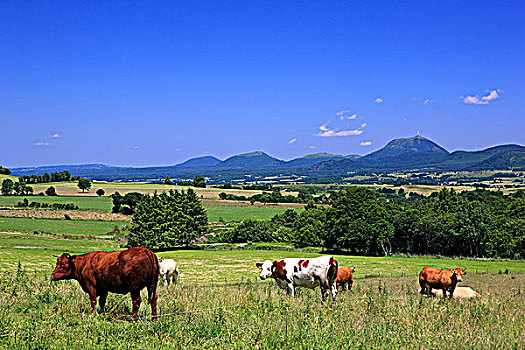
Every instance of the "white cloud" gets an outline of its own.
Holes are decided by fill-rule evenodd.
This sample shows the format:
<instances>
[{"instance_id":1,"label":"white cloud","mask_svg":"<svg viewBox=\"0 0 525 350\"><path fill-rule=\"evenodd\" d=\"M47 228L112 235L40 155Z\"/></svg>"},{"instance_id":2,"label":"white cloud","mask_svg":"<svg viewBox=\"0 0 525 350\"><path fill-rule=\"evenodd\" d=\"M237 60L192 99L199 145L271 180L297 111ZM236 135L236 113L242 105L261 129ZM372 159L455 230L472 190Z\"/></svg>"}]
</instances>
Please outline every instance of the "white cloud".
<instances>
[{"instance_id":1,"label":"white cloud","mask_svg":"<svg viewBox=\"0 0 525 350\"><path fill-rule=\"evenodd\" d=\"M417 97L413 97L412 99L411 97L411 102L415 102L417 99Z\"/></svg>"},{"instance_id":2,"label":"white cloud","mask_svg":"<svg viewBox=\"0 0 525 350\"><path fill-rule=\"evenodd\" d=\"M407 120L406 116L405 118L404 116L403 121L406 122Z\"/></svg>"},{"instance_id":3,"label":"white cloud","mask_svg":"<svg viewBox=\"0 0 525 350\"><path fill-rule=\"evenodd\" d=\"M343 110L341 111L336 113L337 116L341 116L350 112L349 110Z\"/></svg>"},{"instance_id":4,"label":"white cloud","mask_svg":"<svg viewBox=\"0 0 525 350\"><path fill-rule=\"evenodd\" d=\"M310 146L307 148L312 149L317 149L317 147L315 146Z\"/></svg>"},{"instance_id":5,"label":"white cloud","mask_svg":"<svg viewBox=\"0 0 525 350\"><path fill-rule=\"evenodd\" d=\"M139 146L136 145L132 148L135 150L139 150L140 149Z\"/></svg>"},{"instance_id":6,"label":"white cloud","mask_svg":"<svg viewBox=\"0 0 525 350\"><path fill-rule=\"evenodd\" d=\"M363 133L363 128L365 128L367 124L363 122L360 127L356 129L351 130L347 129L346 130L341 127L337 128L333 128L329 126L330 121L329 121L319 126L319 132L313 135L320 137L335 137L350 136L359 135ZM337 114L342 113L339 119L344 120L342 119L347 119L351 120L356 119L361 119L355 114L348 116L343 115L349 111L342 111Z\"/></svg>"},{"instance_id":7,"label":"white cloud","mask_svg":"<svg viewBox=\"0 0 525 350\"><path fill-rule=\"evenodd\" d=\"M53 135L52 134L52 138L59 138L62 136L60 134L56 133Z\"/></svg>"},{"instance_id":8,"label":"white cloud","mask_svg":"<svg viewBox=\"0 0 525 350\"><path fill-rule=\"evenodd\" d=\"M437 101L428 98L422 103L425 105L436 102Z\"/></svg>"},{"instance_id":9,"label":"white cloud","mask_svg":"<svg viewBox=\"0 0 525 350\"><path fill-rule=\"evenodd\" d=\"M322 132L320 132L314 135L314 136L325 137L329 137L348 136L359 135L363 133L363 130L357 129L353 130L344 130L340 131L334 130L330 130Z\"/></svg>"},{"instance_id":10,"label":"white cloud","mask_svg":"<svg viewBox=\"0 0 525 350\"><path fill-rule=\"evenodd\" d=\"M381 104L383 101L384 100L380 97L377 98L373 101L378 104Z\"/></svg>"},{"instance_id":11,"label":"white cloud","mask_svg":"<svg viewBox=\"0 0 525 350\"><path fill-rule=\"evenodd\" d=\"M51 144L47 142L37 142L33 144L36 146L48 146Z\"/></svg>"},{"instance_id":12,"label":"white cloud","mask_svg":"<svg viewBox=\"0 0 525 350\"><path fill-rule=\"evenodd\" d=\"M182 151L182 149L180 148L176 148L175 151L178 152Z\"/></svg>"},{"instance_id":13,"label":"white cloud","mask_svg":"<svg viewBox=\"0 0 525 350\"><path fill-rule=\"evenodd\" d=\"M290 144L294 143L298 140L295 138L294 138L290 140L289 139L288 144Z\"/></svg>"},{"instance_id":14,"label":"white cloud","mask_svg":"<svg viewBox=\"0 0 525 350\"><path fill-rule=\"evenodd\" d=\"M372 144L371 141L363 141L365 142L361 142L360 145L363 146L370 146Z\"/></svg>"},{"instance_id":15,"label":"white cloud","mask_svg":"<svg viewBox=\"0 0 525 350\"><path fill-rule=\"evenodd\" d=\"M485 90L489 94L485 96L476 95L472 96L461 96L459 97L463 99L463 104L468 104L483 105L488 104L500 98L501 97L498 93L502 93L502 90L499 89L495 90Z\"/></svg>"},{"instance_id":16,"label":"white cloud","mask_svg":"<svg viewBox=\"0 0 525 350\"><path fill-rule=\"evenodd\" d=\"M481 99L489 103L499 98L500 98L497 91L495 90L491 90L493 91L488 91L489 93L489 95L481 97Z\"/></svg>"}]
</instances>

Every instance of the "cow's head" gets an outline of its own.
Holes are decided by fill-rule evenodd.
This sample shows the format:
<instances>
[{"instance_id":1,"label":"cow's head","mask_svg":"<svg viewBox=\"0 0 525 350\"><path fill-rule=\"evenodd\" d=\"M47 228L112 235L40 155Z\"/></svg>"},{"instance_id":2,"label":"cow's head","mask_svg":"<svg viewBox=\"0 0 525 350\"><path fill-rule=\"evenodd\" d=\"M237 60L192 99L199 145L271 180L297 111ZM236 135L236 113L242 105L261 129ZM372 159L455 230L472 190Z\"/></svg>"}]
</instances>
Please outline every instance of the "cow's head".
<instances>
[{"instance_id":1,"label":"cow's head","mask_svg":"<svg viewBox=\"0 0 525 350\"><path fill-rule=\"evenodd\" d=\"M67 253L64 253L60 256L53 255L59 258L57 260L56 266L51 276L51 280L56 281L58 280L71 279L75 276L73 275L74 265L74 257Z\"/></svg>"},{"instance_id":2,"label":"cow's head","mask_svg":"<svg viewBox=\"0 0 525 350\"><path fill-rule=\"evenodd\" d=\"M271 276L273 271L272 266L273 268L273 262L269 260L265 260L267 261L256 263L256 265L257 267L262 270L260 275L260 279L263 280Z\"/></svg>"},{"instance_id":3,"label":"cow's head","mask_svg":"<svg viewBox=\"0 0 525 350\"><path fill-rule=\"evenodd\" d=\"M464 274L466 273L466 269L462 270L459 268L457 268L453 270L458 282L462 282L462 274Z\"/></svg>"}]
</instances>

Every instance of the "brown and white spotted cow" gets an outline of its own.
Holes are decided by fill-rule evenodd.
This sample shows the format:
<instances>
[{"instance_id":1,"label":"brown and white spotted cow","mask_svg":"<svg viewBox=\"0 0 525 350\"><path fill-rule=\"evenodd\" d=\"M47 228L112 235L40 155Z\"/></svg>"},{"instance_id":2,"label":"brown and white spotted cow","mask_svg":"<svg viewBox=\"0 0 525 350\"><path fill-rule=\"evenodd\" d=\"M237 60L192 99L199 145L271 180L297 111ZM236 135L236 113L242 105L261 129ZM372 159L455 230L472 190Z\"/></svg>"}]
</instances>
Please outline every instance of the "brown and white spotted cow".
<instances>
[{"instance_id":1,"label":"brown and white spotted cow","mask_svg":"<svg viewBox=\"0 0 525 350\"><path fill-rule=\"evenodd\" d=\"M337 293L336 281L338 265L337 261L331 256L323 256L316 258L290 258L274 261L267 260L256 264L257 267L262 270L260 276L262 280L271 277L275 279L280 288L287 290L287 294L295 297L295 287L298 286L312 289L320 285L323 302L327 299L329 290L331 291L333 300L335 301Z\"/></svg>"}]
</instances>

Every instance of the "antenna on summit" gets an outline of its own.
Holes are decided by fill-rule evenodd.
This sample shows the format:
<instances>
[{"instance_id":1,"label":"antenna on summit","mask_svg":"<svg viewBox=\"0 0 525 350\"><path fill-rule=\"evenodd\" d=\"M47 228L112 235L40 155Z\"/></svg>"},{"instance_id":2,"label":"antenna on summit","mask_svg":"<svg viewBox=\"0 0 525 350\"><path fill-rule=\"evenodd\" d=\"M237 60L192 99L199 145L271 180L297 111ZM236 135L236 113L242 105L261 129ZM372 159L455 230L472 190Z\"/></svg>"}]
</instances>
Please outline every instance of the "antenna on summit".
<instances>
[{"instance_id":1,"label":"antenna on summit","mask_svg":"<svg viewBox=\"0 0 525 350\"><path fill-rule=\"evenodd\" d=\"M420 136L420 133L418 128L417 135L418 136Z\"/></svg>"}]
</instances>

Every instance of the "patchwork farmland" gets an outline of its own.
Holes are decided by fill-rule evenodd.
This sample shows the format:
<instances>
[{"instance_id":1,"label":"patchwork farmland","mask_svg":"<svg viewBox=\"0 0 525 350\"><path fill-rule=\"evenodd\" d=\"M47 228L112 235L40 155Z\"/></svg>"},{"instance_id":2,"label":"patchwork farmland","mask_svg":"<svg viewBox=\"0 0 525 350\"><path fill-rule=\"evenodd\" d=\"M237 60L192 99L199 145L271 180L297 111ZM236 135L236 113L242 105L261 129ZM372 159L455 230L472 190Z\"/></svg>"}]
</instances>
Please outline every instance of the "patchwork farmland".
<instances>
[{"instance_id":1,"label":"patchwork farmland","mask_svg":"<svg viewBox=\"0 0 525 350\"><path fill-rule=\"evenodd\" d=\"M14 208L23 197L0 197L0 348L96 349L109 348L124 349L137 347L161 349L182 348L236 349L253 348L267 349L284 348L431 348L448 346L452 340L459 348L523 348L525 344L525 263L513 260L451 258L401 255L385 257L334 255L340 265L356 266L354 290L348 293L340 293L337 302L321 303L319 288L312 290L298 288L298 297L292 300L272 282L258 280L256 262L288 257L313 257L322 255L319 250L311 249L289 251L290 247L276 245L274 250L254 250L258 245L225 245L210 246L207 250L178 250L157 252L158 257L172 258L179 263L180 277L178 286L158 287L158 305L160 317L154 322L147 317L151 314L150 307L143 302L139 312L140 320L130 322L131 302L129 295L109 294L105 313L90 315L89 298L75 281L52 282L49 278L57 259L51 255L66 252L77 254L98 250L110 251L122 249L122 239L117 228L129 224L129 217L111 213L111 198L74 193L73 184L63 184L65 196L51 197L29 196L28 201L74 203L79 206L79 211L53 211ZM417 294L417 274L424 265L467 268L462 286L469 286L481 294L480 298L469 300L447 300L423 297ZM238 221L248 218L268 218L289 208L300 210L297 206L275 205L249 205L217 200L215 190L199 192L211 221ZM120 193L141 189L148 193L167 187L118 184ZM63 216L67 213L79 216L68 221Z\"/></svg>"}]
</instances>

